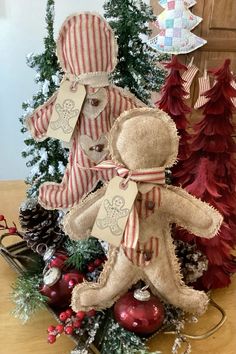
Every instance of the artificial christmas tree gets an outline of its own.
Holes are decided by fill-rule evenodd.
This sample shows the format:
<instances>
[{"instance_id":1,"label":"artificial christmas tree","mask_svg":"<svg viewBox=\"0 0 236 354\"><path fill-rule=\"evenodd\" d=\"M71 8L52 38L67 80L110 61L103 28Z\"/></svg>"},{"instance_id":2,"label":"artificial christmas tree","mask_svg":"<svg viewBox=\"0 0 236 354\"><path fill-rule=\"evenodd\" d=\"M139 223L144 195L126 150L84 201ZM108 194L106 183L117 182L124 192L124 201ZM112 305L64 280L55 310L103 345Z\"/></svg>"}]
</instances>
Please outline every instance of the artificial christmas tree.
<instances>
[{"instance_id":1,"label":"artificial christmas tree","mask_svg":"<svg viewBox=\"0 0 236 354\"><path fill-rule=\"evenodd\" d=\"M151 8L141 0L107 0L104 6L105 16L116 34L119 48L118 53L118 63L116 69L112 75L113 82L120 87L127 88L145 103L149 102L152 91L158 92L163 84L165 77L165 71L157 66L157 62L163 60L163 56L158 55L151 49L147 45L141 37L151 34L147 24L156 20Z\"/></svg>"},{"instance_id":2,"label":"artificial christmas tree","mask_svg":"<svg viewBox=\"0 0 236 354\"><path fill-rule=\"evenodd\" d=\"M156 102L156 106L166 112L174 121L178 130L180 136L180 140L178 158L179 163L173 166L172 170L174 178L178 170L181 169L181 161L186 159L189 154L188 141L190 137L189 133L187 131L188 123L186 115L190 113L191 109L187 106L185 102L184 97L186 93L183 87L184 81L181 76L182 72L187 70L187 67L178 61L177 56L173 56L171 62L165 64L166 69L169 69L169 74L166 80L161 92L161 96L160 101Z\"/></svg>"},{"instance_id":3,"label":"artificial christmas tree","mask_svg":"<svg viewBox=\"0 0 236 354\"><path fill-rule=\"evenodd\" d=\"M236 90L231 85L234 78L230 68L230 60L226 60L224 64L221 68L208 71L214 75L215 82L214 86L204 94L208 101L203 107L203 119L194 126L194 131L190 146L190 155L186 160L181 162L181 168L175 175L177 182L183 186L187 191L196 196L209 203L219 210L224 217L224 222L218 235L214 239L210 240L197 239L188 233L178 232L177 237L186 240L195 242L200 250L207 256L209 265L207 269L198 285L207 289L229 286L231 273L236 272L236 266L235 259L231 254L232 249L236 244L236 194L235 190L236 180L236 166L235 159L236 145L232 136L234 132L234 127L232 121L232 116L234 109L232 99L236 97Z\"/></svg>"},{"instance_id":4,"label":"artificial christmas tree","mask_svg":"<svg viewBox=\"0 0 236 354\"><path fill-rule=\"evenodd\" d=\"M23 126L21 130L23 134L26 133L27 129L25 125L25 119L29 113L42 104L52 95L57 88L60 80L60 70L56 55L56 48L53 35L54 29L54 0L47 0L46 17L46 26L47 34L44 40L44 52L41 54L31 54L27 56L27 63L30 68L34 68L37 72L35 80L39 87L38 91L31 99L24 102L22 106L24 111L24 113L20 120ZM67 163L67 153L60 141L52 139L47 139L43 141L36 141L28 136L24 141L27 147L22 153L23 158L29 158L26 164L31 170L29 175L26 180L26 181L30 186L27 193L28 197L32 196L34 197L38 195L38 189L41 184L46 181L54 181L59 182L63 176L64 168Z\"/></svg>"},{"instance_id":5,"label":"artificial christmas tree","mask_svg":"<svg viewBox=\"0 0 236 354\"><path fill-rule=\"evenodd\" d=\"M156 24L160 31L158 35L149 40L149 45L154 49L162 53L177 54L183 54L191 52L204 45L206 42L205 40L191 33L191 30L197 26L203 19L192 14L184 0L166 0L165 10L158 16Z\"/></svg>"}]
</instances>

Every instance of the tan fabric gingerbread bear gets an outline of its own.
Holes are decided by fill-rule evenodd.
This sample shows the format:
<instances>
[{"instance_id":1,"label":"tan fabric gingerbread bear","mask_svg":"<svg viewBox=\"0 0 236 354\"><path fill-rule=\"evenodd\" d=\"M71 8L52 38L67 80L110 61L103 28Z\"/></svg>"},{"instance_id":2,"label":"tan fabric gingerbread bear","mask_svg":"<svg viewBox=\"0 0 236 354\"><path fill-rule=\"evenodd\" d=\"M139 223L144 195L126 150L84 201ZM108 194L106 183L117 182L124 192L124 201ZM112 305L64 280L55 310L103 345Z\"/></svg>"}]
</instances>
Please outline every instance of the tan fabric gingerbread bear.
<instances>
[{"instance_id":1,"label":"tan fabric gingerbread bear","mask_svg":"<svg viewBox=\"0 0 236 354\"><path fill-rule=\"evenodd\" d=\"M74 311L87 310L94 308L99 310L112 306L114 302L134 284L141 279L149 285L153 293L158 295L168 302L188 312L200 314L205 312L208 302L208 297L204 292L195 290L185 285L181 278L179 266L171 236L171 225L174 223L186 229L199 237L211 238L216 235L222 222L222 216L212 207L187 193L183 189L164 184L164 169L173 166L177 157L179 140L175 124L167 114L160 110L148 108L137 108L123 113L117 120L110 131L109 140L109 147L112 161L106 164L114 167L116 171L129 184L129 180L136 181L139 191L133 206L137 216L138 224L132 224L132 220L128 219L122 243L119 248L111 245L106 265L97 283L82 283L74 288L72 298L72 307ZM64 219L64 227L69 236L76 240L89 236L105 194L108 185L83 199L81 203L70 211ZM124 237L135 237L138 229L138 241L134 247L128 247Z\"/></svg>"}]
</instances>

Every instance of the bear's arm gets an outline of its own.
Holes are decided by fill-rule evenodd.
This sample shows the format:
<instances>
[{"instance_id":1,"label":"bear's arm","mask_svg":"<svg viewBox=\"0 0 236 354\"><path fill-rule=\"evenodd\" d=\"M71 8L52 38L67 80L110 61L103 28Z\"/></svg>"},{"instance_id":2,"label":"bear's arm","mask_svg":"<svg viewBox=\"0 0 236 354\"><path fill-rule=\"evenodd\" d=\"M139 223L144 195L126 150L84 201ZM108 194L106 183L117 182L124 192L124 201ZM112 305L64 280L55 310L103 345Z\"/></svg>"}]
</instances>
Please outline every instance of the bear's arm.
<instances>
[{"instance_id":1,"label":"bear's arm","mask_svg":"<svg viewBox=\"0 0 236 354\"><path fill-rule=\"evenodd\" d=\"M33 138L37 141L41 141L45 139L46 138L46 134L50 120L57 95L56 91L53 96L51 96L47 102L40 106L31 114L26 118L25 123Z\"/></svg>"},{"instance_id":2,"label":"bear's arm","mask_svg":"<svg viewBox=\"0 0 236 354\"><path fill-rule=\"evenodd\" d=\"M82 199L80 203L76 206L65 216L63 221L65 233L69 235L70 238L76 240L85 238L90 236L92 228L94 224L99 210L102 203L103 199L107 186L106 185L101 188L95 192L90 194L86 197Z\"/></svg>"},{"instance_id":3,"label":"bear's arm","mask_svg":"<svg viewBox=\"0 0 236 354\"><path fill-rule=\"evenodd\" d=\"M177 187L170 186L161 189L161 208L168 216L171 222L176 224L186 229L197 236L208 238L214 237L218 232L223 220L223 218L219 212L208 204L194 197L181 188Z\"/></svg>"}]
</instances>

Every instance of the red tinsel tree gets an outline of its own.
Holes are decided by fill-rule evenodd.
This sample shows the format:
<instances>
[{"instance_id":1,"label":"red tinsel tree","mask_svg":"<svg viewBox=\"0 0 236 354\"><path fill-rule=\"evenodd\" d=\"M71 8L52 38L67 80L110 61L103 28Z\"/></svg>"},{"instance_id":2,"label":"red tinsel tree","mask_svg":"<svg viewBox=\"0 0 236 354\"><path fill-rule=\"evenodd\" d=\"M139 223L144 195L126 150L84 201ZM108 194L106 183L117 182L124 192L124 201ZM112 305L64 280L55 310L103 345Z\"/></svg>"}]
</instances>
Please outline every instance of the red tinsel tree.
<instances>
[{"instance_id":1,"label":"red tinsel tree","mask_svg":"<svg viewBox=\"0 0 236 354\"><path fill-rule=\"evenodd\" d=\"M190 155L186 161L182 161L182 169L177 172L176 176L178 183L182 185L188 192L198 197L214 206L224 217L224 222L218 235L210 240L195 237L181 230L177 233L176 237L186 241L195 242L200 250L207 256L209 263L208 269L200 280L196 286L207 289L224 287L230 284L230 275L236 271L236 267L235 258L230 254L236 243L236 162L235 157L236 145L232 136L234 132L234 128L232 122L232 117L234 109L231 99L236 97L236 90L230 85L234 79L230 69L230 60L226 60L224 64L221 68L208 71L214 76L215 82L214 86L204 94L208 98L208 102L203 106L203 119L194 126L194 132L190 144Z\"/></svg>"},{"instance_id":2,"label":"red tinsel tree","mask_svg":"<svg viewBox=\"0 0 236 354\"><path fill-rule=\"evenodd\" d=\"M169 74L162 89L161 94L161 98L156 104L157 107L168 113L175 123L181 138L180 140L179 153L178 157L179 163L172 168L173 177L181 168L181 161L186 159L189 154L188 143L187 143L190 137L187 131L188 123L186 115L190 113L191 109L185 104L184 97L187 94L183 87L184 81L181 76L182 72L186 71L187 67L178 61L177 56L173 56L171 61L165 64L165 68L169 70Z\"/></svg>"}]
</instances>

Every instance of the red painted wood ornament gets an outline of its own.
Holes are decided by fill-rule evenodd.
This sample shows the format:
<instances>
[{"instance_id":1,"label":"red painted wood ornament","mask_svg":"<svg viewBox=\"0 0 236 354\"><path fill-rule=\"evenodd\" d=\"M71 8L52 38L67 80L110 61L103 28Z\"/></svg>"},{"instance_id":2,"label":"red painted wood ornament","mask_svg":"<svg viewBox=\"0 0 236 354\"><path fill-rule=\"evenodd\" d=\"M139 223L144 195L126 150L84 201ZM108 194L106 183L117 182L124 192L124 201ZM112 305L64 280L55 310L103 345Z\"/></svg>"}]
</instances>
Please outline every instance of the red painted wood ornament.
<instances>
[{"instance_id":1,"label":"red painted wood ornament","mask_svg":"<svg viewBox=\"0 0 236 354\"><path fill-rule=\"evenodd\" d=\"M134 291L130 291L121 297L116 303L114 307L114 313L115 319L123 328L141 335L147 335L153 333L159 329L162 325L165 317L164 312L164 308L162 304L158 298L154 296L148 291L146 287Z\"/></svg>"}]
</instances>

